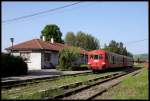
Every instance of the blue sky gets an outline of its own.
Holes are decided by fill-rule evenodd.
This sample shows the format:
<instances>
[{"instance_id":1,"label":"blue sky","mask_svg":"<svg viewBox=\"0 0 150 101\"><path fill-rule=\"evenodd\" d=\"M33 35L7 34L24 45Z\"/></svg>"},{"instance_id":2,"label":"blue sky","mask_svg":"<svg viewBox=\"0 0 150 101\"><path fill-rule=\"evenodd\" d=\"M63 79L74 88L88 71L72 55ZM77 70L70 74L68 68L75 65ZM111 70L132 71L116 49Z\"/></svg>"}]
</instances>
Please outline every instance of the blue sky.
<instances>
[{"instance_id":1,"label":"blue sky","mask_svg":"<svg viewBox=\"0 0 150 101\"><path fill-rule=\"evenodd\" d=\"M2 23L1 22L2 28L2 51L6 51L3 49L6 48L10 46L11 45L10 41L10 37L14 37L15 39L14 45L28 40L30 40L35 38L39 38L41 34L41 30L48 24L55 24L59 26L61 31L63 34L62 38L64 38L67 32L71 31L75 33L75 35L78 31L82 31L90 34L99 39L101 47L103 47L104 43L108 44L111 40L114 40L118 42L129 43L125 45L130 52L134 54L148 53L148 40L143 41L135 43L131 42L144 39L148 39L148 2L82 2L82 3L66 8L53 12L46 13L28 18L10 22ZM75 2L2 2L2 21L10 19L17 17L28 15L38 12L47 10L73 3Z\"/></svg>"}]
</instances>

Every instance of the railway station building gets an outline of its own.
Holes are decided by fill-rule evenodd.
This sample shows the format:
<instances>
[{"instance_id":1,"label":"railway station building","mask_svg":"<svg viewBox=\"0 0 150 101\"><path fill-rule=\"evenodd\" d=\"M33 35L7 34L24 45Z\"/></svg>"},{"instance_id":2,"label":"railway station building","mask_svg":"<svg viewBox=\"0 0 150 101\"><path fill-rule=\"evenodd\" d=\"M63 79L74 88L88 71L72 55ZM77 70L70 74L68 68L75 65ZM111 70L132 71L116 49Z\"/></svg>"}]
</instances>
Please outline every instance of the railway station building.
<instances>
[{"instance_id":1,"label":"railway station building","mask_svg":"<svg viewBox=\"0 0 150 101\"><path fill-rule=\"evenodd\" d=\"M49 69L54 68L58 65L59 61L59 51L64 48L67 48L72 47L65 44L57 43L52 40L51 41L47 41L39 39L31 39L33 40L26 41L19 44L14 45L13 47L9 47L4 50L6 50L15 56L20 56L24 59L28 66L28 70L34 70ZM81 56L77 61L76 59L75 63L80 64L87 63L87 51L78 47L80 50Z\"/></svg>"}]
</instances>

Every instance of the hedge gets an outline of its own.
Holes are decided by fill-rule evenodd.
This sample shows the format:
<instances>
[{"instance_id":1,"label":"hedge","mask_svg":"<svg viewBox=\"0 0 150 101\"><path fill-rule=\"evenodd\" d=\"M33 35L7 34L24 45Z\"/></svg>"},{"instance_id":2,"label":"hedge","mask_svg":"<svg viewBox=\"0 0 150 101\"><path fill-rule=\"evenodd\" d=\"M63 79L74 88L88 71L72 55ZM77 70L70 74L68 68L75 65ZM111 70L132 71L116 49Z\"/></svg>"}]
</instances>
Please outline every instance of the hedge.
<instances>
[{"instance_id":1,"label":"hedge","mask_svg":"<svg viewBox=\"0 0 150 101\"><path fill-rule=\"evenodd\" d=\"M1 76L4 77L11 76L26 75L28 70L27 65L23 60L21 57L17 56L15 56L8 54L1 53L1 70L2 68L1 72Z\"/></svg>"}]
</instances>

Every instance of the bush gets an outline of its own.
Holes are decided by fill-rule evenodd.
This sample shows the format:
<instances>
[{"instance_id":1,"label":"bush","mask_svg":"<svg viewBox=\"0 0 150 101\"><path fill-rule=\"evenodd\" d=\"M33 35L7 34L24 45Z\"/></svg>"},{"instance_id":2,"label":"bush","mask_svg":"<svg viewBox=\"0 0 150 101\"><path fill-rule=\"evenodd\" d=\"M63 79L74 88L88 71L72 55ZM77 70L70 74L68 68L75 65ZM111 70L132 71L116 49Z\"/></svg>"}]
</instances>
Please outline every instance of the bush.
<instances>
[{"instance_id":1,"label":"bush","mask_svg":"<svg viewBox=\"0 0 150 101\"><path fill-rule=\"evenodd\" d=\"M80 57L80 53L79 49L75 47L70 47L72 48L66 48L62 49L59 53L59 66L61 70L70 70L70 66L71 68L75 63L76 60Z\"/></svg>"},{"instance_id":2,"label":"bush","mask_svg":"<svg viewBox=\"0 0 150 101\"><path fill-rule=\"evenodd\" d=\"M1 65L2 71L1 69L2 72L1 73L2 77L11 76L23 75L27 74L27 69L28 71L27 65L23 60L21 57L17 56L13 56L9 54L7 54L1 53L1 63L2 67Z\"/></svg>"}]
</instances>

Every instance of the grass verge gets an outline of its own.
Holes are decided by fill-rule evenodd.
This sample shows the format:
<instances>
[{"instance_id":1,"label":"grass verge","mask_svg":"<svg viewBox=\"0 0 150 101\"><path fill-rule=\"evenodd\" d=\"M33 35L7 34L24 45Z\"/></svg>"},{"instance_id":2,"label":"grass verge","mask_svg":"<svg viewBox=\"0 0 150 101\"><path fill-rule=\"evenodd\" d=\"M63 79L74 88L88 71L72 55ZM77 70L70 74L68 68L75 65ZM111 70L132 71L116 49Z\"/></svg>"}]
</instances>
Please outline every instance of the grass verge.
<instances>
[{"instance_id":1,"label":"grass verge","mask_svg":"<svg viewBox=\"0 0 150 101\"><path fill-rule=\"evenodd\" d=\"M25 86L12 88L8 90L3 90L3 88L1 92L2 98L3 99L41 99L45 97L56 95L60 93L62 91L56 91L58 90L52 91L52 89L57 88L59 88L61 86L66 85L77 82L82 82L86 81L90 79L95 79L93 78L99 77L105 74L106 75L111 73L113 72L107 72L109 73L99 74L95 74L89 73L86 75L82 75L68 76L57 78L53 80L48 81L48 80L44 82L45 81L35 84L30 84Z\"/></svg>"},{"instance_id":2,"label":"grass verge","mask_svg":"<svg viewBox=\"0 0 150 101\"><path fill-rule=\"evenodd\" d=\"M95 99L135 99L139 100L140 99L144 100L148 100L148 94L149 96L148 92L149 94L148 90L149 92L148 87L148 70L145 68L144 67L141 73L134 76L128 76L125 78L124 79L120 84L108 90L110 91L106 92L100 96L99 96Z\"/></svg>"}]
</instances>

